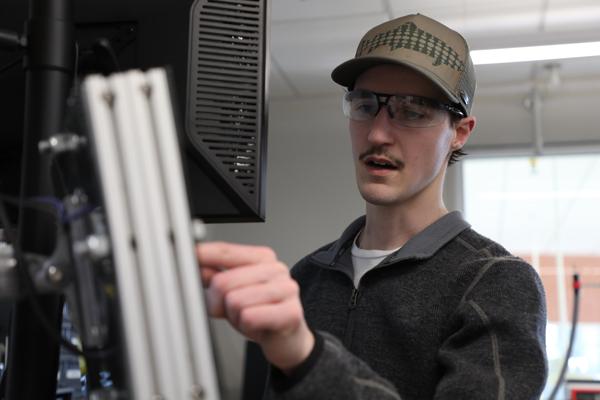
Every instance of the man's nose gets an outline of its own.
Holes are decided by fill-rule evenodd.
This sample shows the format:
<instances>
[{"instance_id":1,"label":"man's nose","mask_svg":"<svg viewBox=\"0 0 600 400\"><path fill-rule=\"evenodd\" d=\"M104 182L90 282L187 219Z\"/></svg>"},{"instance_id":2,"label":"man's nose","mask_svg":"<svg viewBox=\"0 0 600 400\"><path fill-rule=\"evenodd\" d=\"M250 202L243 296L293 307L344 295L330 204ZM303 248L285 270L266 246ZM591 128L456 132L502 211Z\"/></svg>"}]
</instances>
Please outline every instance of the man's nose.
<instances>
[{"instance_id":1,"label":"man's nose","mask_svg":"<svg viewBox=\"0 0 600 400\"><path fill-rule=\"evenodd\" d=\"M389 144L393 143L394 139L393 132L393 128L391 124L390 117L386 105L382 105L377 114L374 118L370 127L368 135L368 141L374 144L380 145L385 144Z\"/></svg>"}]
</instances>

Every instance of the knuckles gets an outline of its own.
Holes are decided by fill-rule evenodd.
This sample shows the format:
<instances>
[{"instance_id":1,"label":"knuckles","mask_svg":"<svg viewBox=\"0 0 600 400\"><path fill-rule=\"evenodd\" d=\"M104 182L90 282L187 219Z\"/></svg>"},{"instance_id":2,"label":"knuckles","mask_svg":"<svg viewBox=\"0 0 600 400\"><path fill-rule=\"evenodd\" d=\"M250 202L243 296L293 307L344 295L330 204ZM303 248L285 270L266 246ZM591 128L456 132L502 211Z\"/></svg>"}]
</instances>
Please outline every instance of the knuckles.
<instances>
[{"instance_id":1,"label":"knuckles","mask_svg":"<svg viewBox=\"0 0 600 400\"><path fill-rule=\"evenodd\" d=\"M225 295L224 300L225 307L228 311L228 315L238 315L243 310L244 302L242 297L238 295L238 292L233 291Z\"/></svg>"},{"instance_id":2,"label":"knuckles","mask_svg":"<svg viewBox=\"0 0 600 400\"><path fill-rule=\"evenodd\" d=\"M300 291L298 283L294 280L290 278L288 278L283 281L283 288L287 294L286 298L287 297L296 297L299 295Z\"/></svg>"},{"instance_id":3,"label":"knuckles","mask_svg":"<svg viewBox=\"0 0 600 400\"><path fill-rule=\"evenodd\" d=\"M255 246L255 251L260 255L262 259L269 260L276 260L277 256L275 252L272 248L265 246L257 246L256 248Z\"/></svg>"},{"instance_id":4,"label":"knuckles","mask_svg":"<svg viewBox=\"0 0 600 400\"><path fill-rule=\"evenodd\" d=\"M295 325L304 319L304 314L303 309L300 302L298 301L294 301L296 302L292 302L289 306L289 312L290 322Z\"/></svg>"},{"instance_id":5,"label":"knuckles","mask_svg":"<svg viewBox=\"0 0 600 400\"><path fill-rule=\"evenodd\" d=\"M225 295L226 294L229 281L227 274L223 273L219 273L214 276L213 277L210 284L212 290L221 295Z\"/></svg>"},{"instance_id":6,"label":"knuckles","mask_svg":"<svg viewBox=\"0 0 600 400\"><path fill-rule=\"evenodd\" d=\"M258 331L260 327L252 309L244 309L239 312L238 323L238 327L242 333L251 335L252 337Z\"/></svg>"},{"instance_id":7,"label":"knuckles","mask_svg":"<svg viewBox=\"0 0 600 400\"><path fill-rule=\"evenodd\" d=\"M289 270L287 266L287 265L280 261L273 261L271 265L274 272L274 273L278 275L281 274L288 276L289 276Z\"/></svg>"}]
</instances>

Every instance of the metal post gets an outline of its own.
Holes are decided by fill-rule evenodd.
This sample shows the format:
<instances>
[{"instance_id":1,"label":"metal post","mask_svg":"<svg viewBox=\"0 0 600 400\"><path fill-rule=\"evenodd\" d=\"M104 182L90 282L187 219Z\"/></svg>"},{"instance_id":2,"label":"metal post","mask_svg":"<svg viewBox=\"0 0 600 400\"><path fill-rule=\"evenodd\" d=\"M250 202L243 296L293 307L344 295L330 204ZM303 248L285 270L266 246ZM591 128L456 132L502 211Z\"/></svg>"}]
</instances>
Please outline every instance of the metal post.
<instances>
[{"instance_id":1,"label":"metal post","mask_svg":"<svg viewBox=\"0 0 600 400\"><path fill-rule=\"evenodd\" d=\"M65 107L65 101L72 82L73 72L74 29L72 19L72 0L30 0L27 27L27 53L25 59L26 81L25 128L23 143L23 161L21 184L21 192L24 197L53 194L49 161L39 156L37 143L61 130ZM10 400L39 400L55 398L57 377L59 346L44 330L28 299L15 302L10 338L6 398ZM19 229L18 240L23 251L49 255L54 245L55 231L52 219L22 208L19 213ZM59 334L63 299L56 295L38 297L43 314Z\"/></svg>"}]
</instances>

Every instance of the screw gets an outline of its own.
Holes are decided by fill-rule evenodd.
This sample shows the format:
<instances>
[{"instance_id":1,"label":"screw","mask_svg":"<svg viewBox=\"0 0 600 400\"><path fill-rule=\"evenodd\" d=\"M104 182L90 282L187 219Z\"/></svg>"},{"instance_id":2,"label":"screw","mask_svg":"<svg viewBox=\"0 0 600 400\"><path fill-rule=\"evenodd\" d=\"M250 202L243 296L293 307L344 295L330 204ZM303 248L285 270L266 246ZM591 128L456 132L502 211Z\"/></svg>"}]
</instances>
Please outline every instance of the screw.
<instances>
[{"instance_id":1,"label":"screw","mask_svg":"<svg viewBox=\"0 0 600 400\"><path fill-rule=\"evenodd\" d=\"M146 97L150 97L152 94L152 87L148 84L142 84L140 88L142 92Z\"/></svg>"},{"instance_id":2,"label":"screw","mask_svg":"<svg viewBox=\"0 0 600 400\"><path fill-rule=\"evenodd\" d=\"M64 278L64 274L62 270L54 265L50 265L47 270L47 276L51 282L56 284L60 283L63 279Z\"/></svg>"},{"instance_id":3,"label":"screw","mask_svg":"<svg viewBox=\"0 0 600 400\"><path fill-rule=\"evenodd\" d=\"M108 106L112 108L114 105L115 97L113 93L109 91L107 91L102 94L103 101L104 100L108 105Z\"/></svg>"},{"instance_id":4,"label":"screw","mask_svg":"<svg viewBox=\"0 0 600 400\"><path fill-rule=\"evenodd\" d=\"M194 400L202 400L205 398L205 394L204 390L201 386L195 385L192 388L191 392L192 398Z\"/></svg>"},{"instance_id":5,"label":"screw","mask_svg":"<svg viewBox=\"0 0 600 400\"><path fill-rule=\"evenodd\" d=\"M198 242L206 238L207 234L207 230L205 225L202 220L198 219L194 219L192 222L192 233L193 239L197 242Z\"/></svg>"},{"instance_id":6,"label":"screw","mask_svg":"<svg viewBox=\"0 0 600 400\"><path fill-rule=\"evenodd\" d=\"M84 191L80 189L76 189L73 193L73 194L69 196L69 199L72 205L77 205L87 203L87 196Z\"/></svg>"},{"instance_id":7,"label":"screw","mask_svg":"<svg viewBox=\"0 0 600 400\"><path fill-rule=\"evenodd\" d=\"M86 244L90 254L94 258L99 259L107 256L110 252L110 244L107 237L103 235L91 235L87 237Z\"/></svg>"}]
</instances>

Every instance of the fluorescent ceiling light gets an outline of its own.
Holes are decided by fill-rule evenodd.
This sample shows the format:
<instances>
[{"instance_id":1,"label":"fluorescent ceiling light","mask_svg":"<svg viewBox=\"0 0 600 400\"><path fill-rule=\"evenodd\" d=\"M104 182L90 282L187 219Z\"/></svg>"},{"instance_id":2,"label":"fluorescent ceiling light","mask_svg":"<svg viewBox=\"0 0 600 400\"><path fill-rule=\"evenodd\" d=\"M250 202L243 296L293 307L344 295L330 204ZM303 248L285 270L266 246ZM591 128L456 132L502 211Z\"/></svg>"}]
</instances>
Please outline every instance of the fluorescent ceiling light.
<instances>
[{"instance_id":1,"label":"fluorescent ceiling light","mask_svg":"<svg viewBox=\"0 0 600 400\"><path fill-rule=\"evenodd\" d=\"M512 191L505 192L491 191L477 193L478 198L488 201L491 200L539 200L562 199L582 199L593 200L600 199L600 191L596 190L584 190L580 191Z\"/></svg>"},{"instance_id":2,"label":"fluorescent ceiling light","mask_svg":"<svg viewBox=\"0 0 600 400\"><path fill-rule=\"evenodd\" d=\"M600 42L588 42L584 43L579 43L550 45L509 48L482 50L475 50L471 51L471 56L474 64L477 65L507 63L531 61L554 60L559 59L600 56Z\"/></svg>"}]
</instances>

